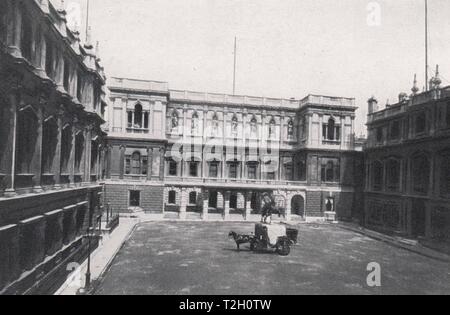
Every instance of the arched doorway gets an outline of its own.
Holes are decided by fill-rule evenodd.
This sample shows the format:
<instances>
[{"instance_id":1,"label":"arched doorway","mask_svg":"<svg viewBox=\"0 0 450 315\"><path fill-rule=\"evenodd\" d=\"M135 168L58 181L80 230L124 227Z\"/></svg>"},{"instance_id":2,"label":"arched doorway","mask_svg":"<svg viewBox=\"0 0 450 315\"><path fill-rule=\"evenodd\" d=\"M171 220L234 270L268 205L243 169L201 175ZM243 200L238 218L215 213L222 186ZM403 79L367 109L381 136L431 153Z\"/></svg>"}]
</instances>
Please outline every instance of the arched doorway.
<instances>
[{"instance_id":1,"label":"arched doorway","mask_svg":"<svg viewBox=\"0 0 450 315\"><path fill-rule=\"evenodd\" d=\"M297 195L293 197L291 201L291 214L299 216L303 218L305 217L305 201L302 195Z\"/></svg>"}]
</instances>

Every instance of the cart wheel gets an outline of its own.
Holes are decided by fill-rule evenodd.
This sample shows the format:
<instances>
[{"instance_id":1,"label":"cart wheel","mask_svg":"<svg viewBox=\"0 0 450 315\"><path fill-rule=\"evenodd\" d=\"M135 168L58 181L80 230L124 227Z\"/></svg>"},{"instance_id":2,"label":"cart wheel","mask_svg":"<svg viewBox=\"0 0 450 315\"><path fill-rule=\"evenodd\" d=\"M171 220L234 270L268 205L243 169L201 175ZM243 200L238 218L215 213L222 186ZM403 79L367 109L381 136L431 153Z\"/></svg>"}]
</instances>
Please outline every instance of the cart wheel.
<instances>
[{"instance_id":1,"label":"cart wheel","mask_svg":"<svg viewBox=\"0 0 450 315\"><path fill-rule=\"evenodd\" d=\"M278 248L277 251L280 256L288 256L290 253L290 245L286 242L282 242Z\"/></svg>"}]
</instances>

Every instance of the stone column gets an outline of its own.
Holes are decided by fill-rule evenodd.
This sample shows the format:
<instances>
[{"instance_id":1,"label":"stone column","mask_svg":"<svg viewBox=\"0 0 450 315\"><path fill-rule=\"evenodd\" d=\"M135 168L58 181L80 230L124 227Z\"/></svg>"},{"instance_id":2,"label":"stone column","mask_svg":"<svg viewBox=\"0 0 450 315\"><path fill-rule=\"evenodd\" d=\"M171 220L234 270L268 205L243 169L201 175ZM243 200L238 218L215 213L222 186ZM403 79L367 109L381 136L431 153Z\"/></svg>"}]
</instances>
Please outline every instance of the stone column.
<instances>
[{"instance_id":1,"label":"stone column","mask_svg":"<svg viewBox=\"0 0 450 315\"><path fill-rule=\"evenodd\" d=\"M6 184L6 189L4 193L6 197L12 197L16 195L15 188L16 162L17 128L17 114L18 96L15 91L10 94L9 99L10 106L8 119L9 121L9 127L11 128L7 139L2 140L7 141L6 150L4 161L6 165L5 169L10 172L5 176Z\"/></svg>"},{"instance_id":2,"label":"stone column","mask_svg":"<svg viewBox=\"0 0 450 315\"><path fill-rule=\"evenodd\" d=\"M10 45L8 48L9 53L16 58L20 58L22 56L20 47L21 47L22 20L22 15L19 8L19 2L13 0L12 4L13 18L9 20L8 28L9 32L8 33L12 35L11 38Z\"/></svg>"},{"instance_id":3,"label":"stone column","mask_svg":"<svg viewBox=\"0 0 450 315\"><path fill-rule=\"evenodd\" d=\"M159 180L162 181L164 180L165 162L164 160L165 152L164 148L160 148L159 150L160 156L160 165Z\"/></svg>"},{"instance_id":4,"label":"stone column","mask_svg":"<svg viewBox=\"0 0 450 315\"><path fill-rule=\"evenodd\" d=\"M111 172L112 154L112 149L111 145L109 145L107 146L106 161L106 179L111 179Z\"/></svg>"},{"instance_id":5,"label":"stone column","mask_svg":"<svg viewBox=\"0 0 450 315\"><path fill-rule=\"evenodd\" d=\"M55 152L52 163L52 172L54 175L55 184L54 187L56 189L60 189L61 187L61 152L62 130L63 126L62 121L62 113L60 113L57 117L57 142L55 150Z\"/></svg>"},{"instance_id":6,"label":"stone column","mask_svg":"<svg viewBox=\"0 0 450 315\"><path fill-rule=\"evenodd\" d=\"M153 148L147 147L147 159L148 157L147 166L147 181L151 181L152 179L152 174L153 156Z\"/></svg>"},{"instance_id":7,"label":"stone column","mask_svg":"<svg viewBox=\"0 0 450 315\"><path fill-rule=\"evenodd\" d=\"M43 127L43 117L42 108L43 104L41 103L37 113L38 125L37 123L36 138L34 152L31 163L32 170L34 175L33 180L33 190L35 193L39 193L43 191L41 184L41 178L42 170L41 172L42 164L42 145L43 137L42 139Z\"/></svg>"},{"instance_id":8,"label":"stone column","mask_svg":"<svg viewBox=\"0 0 450 315\"><path fill-rule=\"evenodd\" d=\"M287 221L291 221L291 216L292 212L291 205L291 198L288 197L290 196L286 196L285 201L286 199L286 205L285 203L286 209L285 218Z\"/></svg>"},{"instance_id":9,"label":"stone column","mask_svg":"<svg viewBox=\"0 0 450 315\"><path fill-rule=\"evenodd\" d=\"M203 208L202 219L204 220L208 220L209 201L209 192L208 190L204 190L203 193Z\"/></svg>"},{"instance_id":10,"label":"stone column","mask_svg":"<svg viewBox=\"0 0 450 315\"><path fill-rule=\"evenodd\" d=\"M89 183L91 180L91 163L92 135L92 130L90 127L85 133L85 140L83 158L83 168L84 182Z\"/></svg>"},{"instance_id":11,"label":"stone column","mask_svg":"<svg viewBox=\"0 0 450 315\"><path fill-rule=\"evenodd\" d=\"M248 220L250 219L251 211L252 213L251 205L252 191L248 191L245 196L245 210L246 212L245 219Z\"/></svg>"},{"instance_id":12,"label":"stone column","mask_svg":"<svg viewBox=\"0 0 450 315\"><path fill-rule=\"evenodd\" d=\"M187 205L187 195L186 188L182 188L181 190L180 207L179 219L184 220L186 219Z\"/></svg>"},{"instance_id":13,"label":"stone column","mask_svg":"<svg viewBox=\"0 0 450 315\"><path fill-rule=\"evenodd\" d=\"M55 82L57 86L57 90L61 93L65 93L64 84L64 59L62 53L56 49L55 51L56 53L56 57L55 78Z\"/></svg>"},{"instance_id":14,"label":"stone column","mask_svg":"<svg viewBox=\"0 0 450 315\"><path fill-rule=\"evenodd\" d=\"M230 216L230 193L231 192L228 191L224 192L224 216L223 214L224 220L228 220Z\"/></svg>"},{"instance_id":15,"label":"stone column","mask_svg":"<svg viewBox=\"0 0 450 315\"><path fill-rule=\"evenodd\" d=\"M126 146L122 145L120 147L120 153L119 170L120 174L119 177L120 179L124 179L125 169L125 154Z\"/></svg>"},{"instance_id":16,"label":"stone column","mask_svg":"<svg viewBox=\"0 0 450 315\"><path fill-rule=\"evenodd\" d=\"M70 184L69 186L73 188L74 186L75 188L75 154L76 146L75 148L76 142L76 131L74 127L72 127L72 139L70 155L68 165L69 178Z\"/></svg>"}]
</instances>

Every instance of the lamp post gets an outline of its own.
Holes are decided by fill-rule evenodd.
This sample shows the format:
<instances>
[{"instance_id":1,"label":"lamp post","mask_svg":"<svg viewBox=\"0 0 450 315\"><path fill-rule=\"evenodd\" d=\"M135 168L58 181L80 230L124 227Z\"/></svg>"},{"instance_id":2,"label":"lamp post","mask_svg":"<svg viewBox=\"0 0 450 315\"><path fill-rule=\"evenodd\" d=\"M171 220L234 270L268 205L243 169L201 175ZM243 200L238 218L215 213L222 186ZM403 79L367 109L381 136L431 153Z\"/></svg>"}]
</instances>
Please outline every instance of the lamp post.
<instances>
[{"instance_id":1,"label":"lamp post","mask_svg":"<svg viewBox=\"0 0 450 315\"><path fill-rule=\"evenodd\" d=\"M86 292L90 289L91 285L91 272L90 268L91 262L91 239L90 230L91 222L89 222L88 233L87 232L88 240L88 253L87 264L87 268L85 276L85 290Z\"/></svg>"}]
</instances>

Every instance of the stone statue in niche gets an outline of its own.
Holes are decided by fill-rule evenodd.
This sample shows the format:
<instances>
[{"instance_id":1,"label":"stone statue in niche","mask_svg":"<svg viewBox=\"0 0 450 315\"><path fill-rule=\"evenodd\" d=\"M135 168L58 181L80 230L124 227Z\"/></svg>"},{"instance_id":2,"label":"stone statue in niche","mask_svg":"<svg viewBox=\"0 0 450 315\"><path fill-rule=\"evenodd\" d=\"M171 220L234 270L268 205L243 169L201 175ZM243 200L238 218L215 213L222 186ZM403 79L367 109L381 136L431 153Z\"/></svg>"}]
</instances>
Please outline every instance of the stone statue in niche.
<instances>
[{"instance_id":1,"label":"stone statue in niche","mask_svg":"<svg viewBox=\"0 0 450 315\"><path fill-rule=\"evenodd\" d=\"M231 127L232 134L237 134L238 130L238 120L236 116L234 116L232 120L232 124L231 126L232 128Z\"/></svg>"},{"instance_id":2,"label":"stone statue in niche","mask_svg":"<svg viewBox=\"0 0 450 315\"><path fill-rule=\"evenodd\" d=\"M174 112L172 115L172 120L171 122L172 126L171 126L173 131L177 131L176 130L178 127L179 126L178 121L178 117L176 113Z\"/></svg>"},{"instance_id":3,"label":"stone statue in niche","mask_svg":"<svg viewBox=\"0 0 450 315\"><path fill-rule=\"evenodd\" d=\"M288 136L291 137L293 136L294 132L294 126L292 121L291 119L288 123Z\"/></svg>"}]
</instances>

